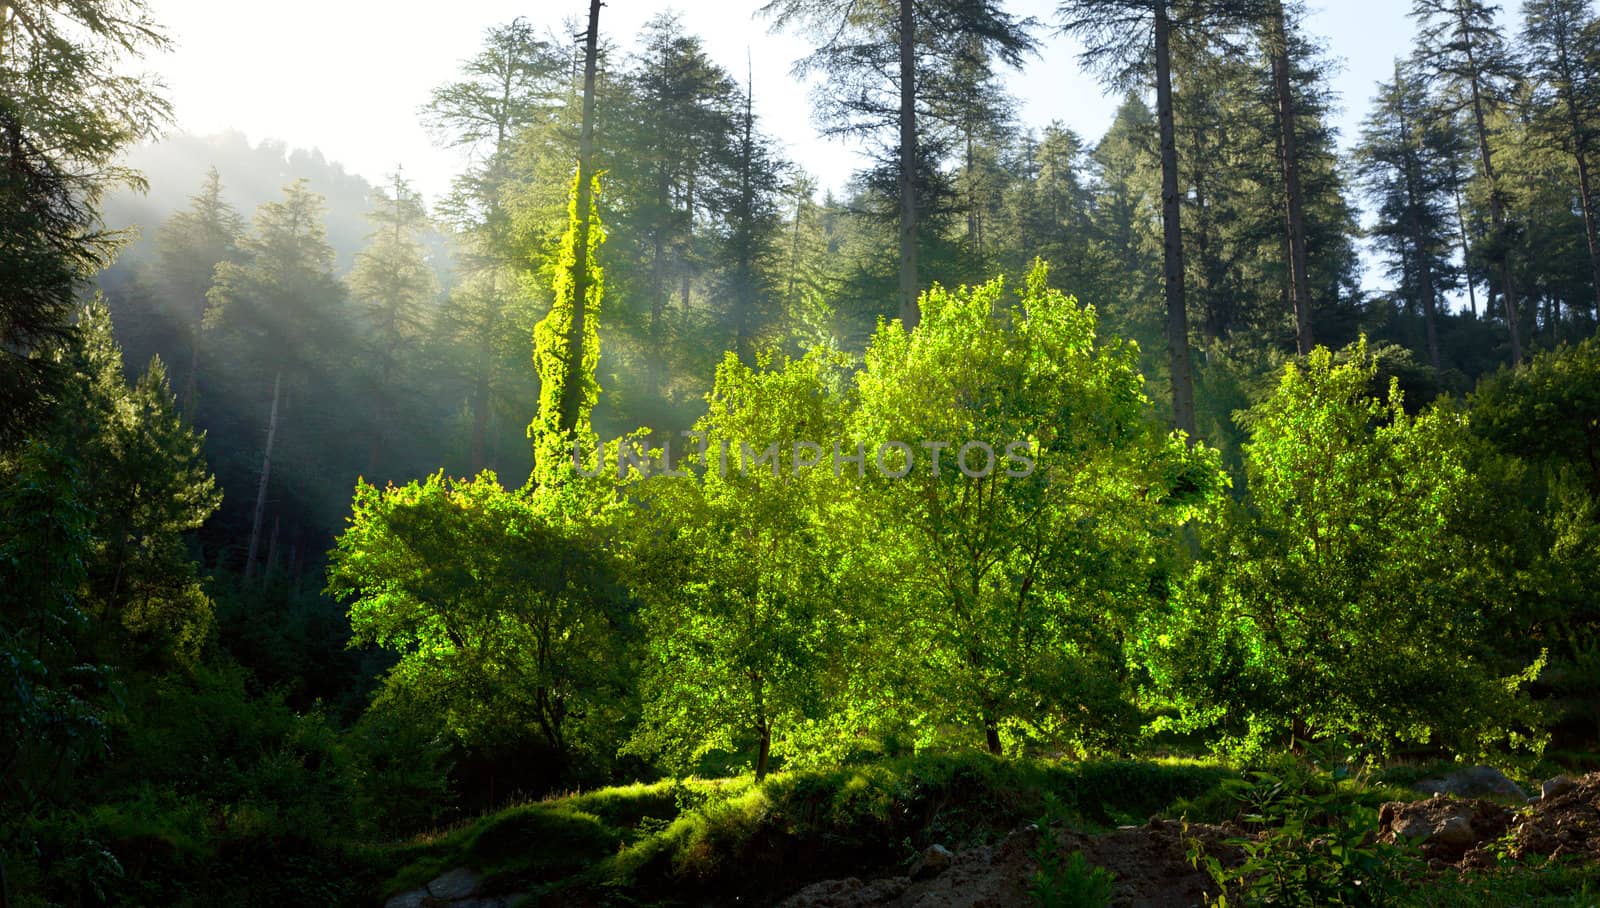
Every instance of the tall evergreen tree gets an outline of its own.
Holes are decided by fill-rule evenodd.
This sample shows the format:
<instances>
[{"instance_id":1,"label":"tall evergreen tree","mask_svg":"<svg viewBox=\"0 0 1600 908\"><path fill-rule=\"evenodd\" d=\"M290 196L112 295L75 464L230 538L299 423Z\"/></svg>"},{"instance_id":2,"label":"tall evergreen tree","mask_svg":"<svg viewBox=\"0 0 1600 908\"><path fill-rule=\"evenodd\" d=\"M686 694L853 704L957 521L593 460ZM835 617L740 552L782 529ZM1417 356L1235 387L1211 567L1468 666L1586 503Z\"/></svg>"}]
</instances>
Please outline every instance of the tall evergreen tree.
<instances>
[{"instance_id":1,"label":"tall evergreen tree","mask_svg":"<svg viewBox=\"0 0 1600 908\"><path fill-rule=\"evenodd\" d=\"M1523 6L1522 53L1526 70L1537 86L1533 107L1539 130L1572 157L1578 176L1578 201L1582 212L1592 275L1597 319L1600 319L1600 236L1592 171L1600 145L1600 28L1589 0L1527 0Z\"/></svg>"},{"instance_id":2,"label":"tall evergreen tree","mask_svg":"<svg viewBox=\"0 0 1600 908\"><path fill-rule=\"evenodd\" d=\"M1470 118L1478 150L1479 172L1486 185L1493 233L1486 252L1498 272L1513 364L1521 365L1523 357L1517 298L1510 259L1512 229L1494 160L1490 120L1495 109L1504 99L1513 71L1509 50L1496 22L1499 6L1480 0L1414 0L1412 15L1421 25L1416 53L1419 71L1438 87L1441 100L1451 112L1465 112Z\"/></svg>"},{"instance_id":3,"label":"tall evergreen tree","mask_svg":"<svg viewBox=\"0 0 1600 908\"><path fill-rule=\"evenodd\" d=\"M257 212L253 232L240 243L243 261L220 264L209 298L212 308L209 318L232 365L235 390L241 395L235 404L253 400L265 405L266 425L244 566L246 578L254 576L272 476L272 464L285 416L284 398L286 391L317 386L331 355L348 335L344 314L345 288L332 273L334 254L327 241L323 217L323 200L302 180L285 187L283 200L264 204ZM270 396L259 396L270 385Z\"/></svg>"},{"instance_id":4,"label":"tall evergreen tree","mask_svg":"<svg viewBox=\"0 0 1600 908\"><path fill-rule=\"evenodd\" d=\"M167 40L141 0L9 0L0 13L0 173L0 333L0 447L14 443L43 416L61 374L49 351L68 337L75 293L89 276L106 265L120 238L99 227L97 207L104 189L120 184L142 187L141 177L117 161L125 146L152 136L170 112L152 77L127 74L130 62L146 51L166 48Z\"/></svg>"},{"instance_id":5,"label":"tall evergreen tree","mask_svg":"<svg viewBox=\"0 0 1600 908\"><path fill-rule=\"evenodd\" d=\"M1408 310L1420 309L1424 321L1427 358L1435 369L1442 367L1436 312L1441 293L1452 285L1453 207L1452 140L1449 124L1431 115L1425 84L1397 60L1393 81L1380 84L1357 151L1358 171L1370 197L1376 202L1378 223L1373 232L1381 249L1388 253L1387 272L1398 281L1399 293Z\"/></svg>"},{"instance_id":6,"label":"tall evergreen tree","mask_svg":"<svg viewBox=\"0 0 1600 908\"><path fill-rule=\"evenodd\" d=\"M1285 204L1286 236L1291 278L1290 287L1294 310L1298 351L1301 356L1310 354L1314 341L1312 318L1311 291L1307 255L1305 202L1301 178L1300 141L1297 128L1298 108L1291 69L1291 56L1296 44L1290 40L1296 28L1289 15L1290 7L1281 0L1265 0L1263 42L1270 64L1279 133L1277 150L1281 165Z\"/></svg>"},{"instance_id":7,"label":"tall evergreen tree","mask_svg":"<svg viewBox=\"0 0 1600 908\"><path fill-rule=\"evenodd\" d=\"M369 475L378 468L379 455L393 441L399 400L412 396L413 389L395 386L406 363L414 363L426 308L437 292L437 281L418 236L428 226L428 216L421 200L399 172L391 175L389 189L375 189L369 218L374 228L367 249L358 254L349 281L351 296L365 319L368 336L365 353L371 375L377 421L371 436L367 468Z\"/></svg>"},{"instance_id":8,"label":"tall evergreen tree","mask_svg":"<svg viewBox=\"0 0 1600 908\"><path fill-rule=\"evenodd\" d=\"M1032 21L1017 19L992 0L771 0L761 11L772 18L775 30L795 26L819 42L817 48L796 66L797 74L825 73L828 84L816 94L816 113L826 135L880 138L879 164L894 169L898 246L898 317L910 328L918 322L917 297L922 285L918 264L929 176L939 156L928 154L927 119L939 119L934 100L948 95L949 75L957 71L964 80L982 80L990 60L1017 67L1036 45L1029 33Z\"/></svg>"},{"instance_id":9,"label":"tall evergreen tree","mask_svg":"<svg viewBox=\"0 0 1600 908\"><path fill-rule=\"evenodd\" d=\"M188 327L190 348L189 364L184 377L183 410L193 415L200 361L207 297L217 265L235 258L244 228L243 220L233 208L222 199L222 184L216 168L211 167L199 193L191 197L189 208L170 216L157 237L160 286L169 300L184 316Z\"/></svg>"},{"instance_id":10,"label":"tall evergreen tree","mask_svg":"<svg viewBox=\"0 0 1600 908\"><path fill-rule=\"evenodd\" d=\"M518 179L515 151L529 129L553 126L562 115L571 91L569 57L551 41L542 39L527 21L520 19L487 29L480 52L461 64L456 80L435 88L421 115L441 145L466 150L469 164L439 208L439 214L466 238L454 262L464 278L437 313L436 333L456 341L456 351L448 359L466 399L470 423L468 463L476 472L491 464L490 424L496 401L507 396L506 363L526 364L526 334L517 311L515 268L525 263L505 196Z\"/></svg>"},{"instance_id":11,"label":"tall evergreen tree","mask_svg":"<svg viewBox=\"0 0 1600 908\"><path fill-rule=\"evenodd\" d=\"M1118 85L1130 88L1153 60L1162 180L1162 215L1167 318L1166 323L1173 418L1176 426L1193 437L1196 432L1193 371L1189 342L1176 130L1174 117L1172 47L1175 24L1172 0L1067 0L1056 8L1061 31L1075 35L1084 42L1083 61Z\"/></svg>"}]
</instances>

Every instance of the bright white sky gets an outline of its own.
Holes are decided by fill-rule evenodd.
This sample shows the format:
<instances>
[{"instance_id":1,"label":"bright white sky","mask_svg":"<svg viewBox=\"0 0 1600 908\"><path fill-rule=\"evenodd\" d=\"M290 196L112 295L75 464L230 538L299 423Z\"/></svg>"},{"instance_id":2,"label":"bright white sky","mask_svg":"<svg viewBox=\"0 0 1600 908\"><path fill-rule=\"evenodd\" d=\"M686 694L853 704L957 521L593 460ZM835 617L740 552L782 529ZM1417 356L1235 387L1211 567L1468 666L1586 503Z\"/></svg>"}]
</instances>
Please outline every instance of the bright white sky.
<instances>
[{"instance_id":1,"label":"bright white sky","mask_svg":"<svg viewBox=\"0 0 1600 908\"><path fill-rule=\"evenodd\" d=\"M523 15L541 29L587 13L584 0L464 0L425 7L374 0L281 0L267 5L206 0L152 0L153 11L176 42L174 52L148 62L166 80L180 130L204 135L236 128L254 141L277 137L293 147L319 148L327 158L375 182L399 163L429 200L438 198L462 163L456 153L436 149L415 114L433 87L452 78L459 61L478 50L484 28ZM766 130L786 144L788 154L830 187L839 188L859 162L850 147L815 137L806 87L790 75L790 65L808 49L802 40L787 34L773 35L755 13L764 0L680 0L672 4L689 30L702 36L713 58L742 77L748 48L752 57L756 102ZM1334 83L1346 110L1340 122L1346 147L1353 141L1375 81L1389 76L1394 57L1407 51L1413 32L1405 0L1312 0L1315 8L1308 25L1346 64ZM1010 79L1013 92L1021 99L1023 123L1039 127L1057 118L1093 142L1109 124L1116 102L1076 65L1076 47L1067 39L1049 38L1040 57ZM644 21L670 6L648 0L609 0L600 17L603 31L626 49ZM1049 19L1054 0L1012 0L1012 12Z\"/></svg>"}]
</instances>

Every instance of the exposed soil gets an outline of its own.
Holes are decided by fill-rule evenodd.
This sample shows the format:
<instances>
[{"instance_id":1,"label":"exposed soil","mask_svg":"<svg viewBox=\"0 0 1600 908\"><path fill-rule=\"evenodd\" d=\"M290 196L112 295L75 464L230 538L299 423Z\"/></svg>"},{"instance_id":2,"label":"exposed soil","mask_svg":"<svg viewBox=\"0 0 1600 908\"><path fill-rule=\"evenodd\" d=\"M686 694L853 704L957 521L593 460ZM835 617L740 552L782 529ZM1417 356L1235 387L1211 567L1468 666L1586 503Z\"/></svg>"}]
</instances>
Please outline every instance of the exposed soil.
<instances>
[{"instance_id":1,"label":"exposed soil","mask_svg":"<svg viewBox=\"0 0 1600 908\"><path fill-rule=\"evenodd\" d=\"M1181 823L1156 819L1145 825L1092 834L1028 827L1014 831L997 844L971 848L915 867L906 875L877 878L847 878L814 883L780 903L780 908L1000 908L1031 903L1028 892L1038 866L1033 857L1042 835L1052 836L1059 854L1081 852L1089 862L1116 874L1114 905L1123 908L1186 908L1203 904L1216 890L1208 876L1189 865L1185 836L1202 840L1207 853L1232 866L1242 859L1239 849L1225 841L1243 834L1236 828ZM1501 853L1520 860L1536 856L1600 863L1600 772L1564 783L1527 806L1515 808L1488 800L1442 796L1411 802L1393 802L1382 806L1378 836L1386 841L1405 840L1419 847L1433 868L1471 870L1496 866Z\"/></svg>"},{"instance_id":2,"label":"exposed soil","mask_svg":"<svg viewBox=\"0 0 1600 908\"><path fill-rule=\"evenodd\" d=\"M1589 862L1600 861L1600 772L1565 783L1524 808L1513 810L1491 802L1438 797L1426 801L1385 804L1380 819L1382 835L1391 842L1403 836L1421 840L1423 852L1435 865L1452 865L1463 869L1493 867L1502 853L1520 861L1534 856Z\"/></svg>"},{"instance_id":3,"label":"exposed soil","mask_svg":"<svg viewBox=\"0 0 1600 908\"><path fill-rule=\"evenodd\" d=\"M931 876L915 867L910 875L866 880L854 878L814 883L779 904L784 908L1002 908L1032 903L1027 893L1038 867L1033 857L1042 835L1053 836L1058 853L1081 852L1090 863L1111 870L1116 877L1113 905L1125 908L1183 908L1204 904L1206 893L1215 891L1208 877L1188 864L1183 824L1157 820L1147 825L1091 834L1052 830L1043 832L1032 826L1013 832L996 845L975 847L955 854L944 869ZM1207 851L1228 862L1237 859L1238 851L1222 841L1239 831L1191 823L1186 835L1205 841Z\"/></svg>"}]
</instances>

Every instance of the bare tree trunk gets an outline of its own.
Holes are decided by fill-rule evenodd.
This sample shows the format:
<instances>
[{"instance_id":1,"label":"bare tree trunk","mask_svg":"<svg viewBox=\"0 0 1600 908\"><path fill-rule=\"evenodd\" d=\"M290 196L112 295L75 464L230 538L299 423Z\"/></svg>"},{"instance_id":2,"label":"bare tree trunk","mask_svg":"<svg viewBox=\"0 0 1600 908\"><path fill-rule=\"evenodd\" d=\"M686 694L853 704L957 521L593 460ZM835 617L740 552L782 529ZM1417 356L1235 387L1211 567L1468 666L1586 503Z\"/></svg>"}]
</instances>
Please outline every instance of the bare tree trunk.
<instances>
[{"instance_id":1,"label":"bare tree trunk","mask_svg":"<svg viewBox=\"0 0 1600 908\"><path fill-rule=\"evenodd\" d=\"M691 166L685 187L686 226L682 244L682 267L680 273L680 298L683 311L688 314L691 304L691 286L693 251L693 229L694 201L696 193L695 173Z\"/></svg>"},{"instance_id":2,"label":"bare tree trunk","mask_svg":"<svg viewBox=\"0 0 1600 908\"><path fill-rule=\"evenodd\" d=\"M985 733L986 749L992 755L999 756L1003 754L1003 746L998 730L998 721L993 715L986 715L983 721Z\"/></svg>"},{"instance_id":3,"label":"bare tree trunk","mask_svg":"<svg viewBox=\"0 0 1600 908\"><path fill-rule=\"evenodd\" d=\"M1430 365L1436 370L1442 369L1436 322L1436 304L1433 277L1428 258L1420 215L1414 203L1411 207L1411 226L1413 237L1413 244L1417 249L1420 284L1419 290L1422 300L1426 342Z\"/></svg>"},{"instance_id":4,"label":"bare tree trunk","mask_svg":"<svg viewBox=\"0 0 1600 908\"><path fill-rule=\"evenodd\" d=\"M1314 344L1313 336L1305 220L1296 131L1296 113L1291 81L1286 18L1281 0L1272 0L1269 15L1271 66L1277 100L1282 174L1285 186L1287 243L1289 248L1292 296L1295 315L1298 353L1308 355Z\"/></svg>"},{"instance_id":5,"label":"bare tree trunk","mask_svg":"<svg viewBox=\"0 0 1600 908\"><path fill-rule=\"evenodd\" d=\"M263 571L263 583L267 581L276 570L280 529L281 515L275 514L271 533L269 539L267 554Z\"/></svg>"},{"instance_id":6,"label":"bare tree trunk","mask_svg":"<svg viewBox=\"0 0 1600 908\"><path fill-rule=\"evenodd\" d=\"M1479 313L1474 282L1471 275L1469 263L1470 249L1468 230L1465 218L1465 210L1462 198L1460 186L1458 182L1454 188L1454 193L1458 225L1460 230L1463 268L1463 277L1469 297L1469 304L1474 319L1478 319Z\"/></svg>"},{"instance_id":7,"label":"bare tree trunk","mask_svg":"<svg viewBox=\"0 0 1600 908\"><path fill-rule=\"evenodd\" d=\"M281 370L275 374L267 436L248 546L244 577L247 581L254 576L255 566L270 479L272 453L278 426L278 418L281 384Z\"/></svg>"},{"instance_id":8,"label":"bare tree trunk","mask_svg":"<svg viewBox=\"0 0 1600 908\"><path fill-rule=\"evenodd\" d=\"M784 334L789 334L792 330L792 320L794 314L800 252L801 230L801 219L804 208L805 198L797 194L791 252L791 259L782 317Z\"/></svg>"},{"instance_id":9,"label":"bare tree trunk","mask_svg":"<svg viewBox=\"0 0 1600 908\"><path fill-rule=\"evenodd\" d=\"M1196 438L1196 420L1184 285L1184 262L1180 216L1181 215L1171 73L1170 37L1171 29L1167 0L1157 0L1155 8L1155 34L1157 101L1162 171L1162 209L1164 233L1165 294L1167 306L1167 330L1175 427L1187 433L1191 444Z\"/></svg>"},{"instance_id":10,"label":"bare tree trunk","mask_svg":"<svg viewBox=\"0 0 1600 908\"><path fill-rule=\"evenodd\" d=\"M472 432L470 457L472 472L476 474L484 469L486 464L485 459L486 433L488 413L488 383L486 375L480 374L474 388L470 404L472 415Z\"/></svg>"},{"instance_id":11,"label":"bare tree trunk","mask_svg":"<svg viewBox=\"0 0 1600 908\"><path fill-rule=\"evenodd\" d=\"M754 365L755 354L753 342L753 312L755 288L754 269L755 220L753 176L753 74L747 49L747 84L741 152L740 197L743 241L738 246L735 272L738 276L737 296L733 303L737 306L735 347L738 357L747 365Z\"/></svg>"},{"instance_id":12,"label":"bare tree trunk","mask_svg":"<svg viewBox=\"0 0 1600 908\"><path fill-rule=\"evenodd\" d=\"M196 318L192 328L190 365L185 380L184 395L182 408L186 417L192 421L195 415L194 408L197 386L197 377L200 359L201 336L204 307L203 302L200 307L201 316Z\"/></svg>"},{"instance_id":13,"label":"bare tree trunk","mask_svg":"<svg viewBox=\"0 0 1600 908\"><path fill-rule=\"evenodd\" d=\"M914 0L899 0L899 68L900 76L899 147L899 164L898 185L900 201L899 244L900 265L899 278L899 317L907 330L915 327L920 321L918 302L917 223L916 177L919 160L915 100L916 80Z\"/></svg>"}]
</instances>

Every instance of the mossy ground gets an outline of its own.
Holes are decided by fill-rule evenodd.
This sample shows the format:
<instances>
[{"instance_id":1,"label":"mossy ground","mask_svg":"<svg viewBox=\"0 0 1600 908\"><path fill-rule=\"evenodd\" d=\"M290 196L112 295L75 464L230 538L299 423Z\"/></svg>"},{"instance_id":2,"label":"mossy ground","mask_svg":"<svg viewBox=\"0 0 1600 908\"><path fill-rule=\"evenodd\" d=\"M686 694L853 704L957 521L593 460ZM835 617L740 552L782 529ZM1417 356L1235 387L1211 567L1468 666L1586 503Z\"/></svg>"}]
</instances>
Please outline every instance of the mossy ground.
<instances>
[{"instance_id":1,"label":"mossy ground","mask_svg":"<svg viewBox=\"0 0 1600 908\"><path fill-rule=\"evenodd\" d=\"M1246 770L1218 762L1176 760L1080 762L996 759L981 754L920 756L843 769L775 774L757 786L751 779L667 781L574 794L508 808L451 830L388 849L380 856L393 870L385 895L413 888L451 867L468 866L484 874L489 891L528 894L527 904L600 905L767 904L815 880L903 872L926 845L937 842L956 849L997 840L1020 825L1045 820L1088 831L1143 823L1155 816L1199 822L1234 822L1248 812L1237 792ZM1600 890L1591 869L1510 869L1474 877L1439 876L1418 881L1415 904L1597 904L1586 892ZM1406 786L1437 767L1409 766L1375 774L1343 777L1304 771L1300 783L1337 796L1354 809L1372 810L1385 801L1416 797Z\"/></svg>"}]
</instances>

